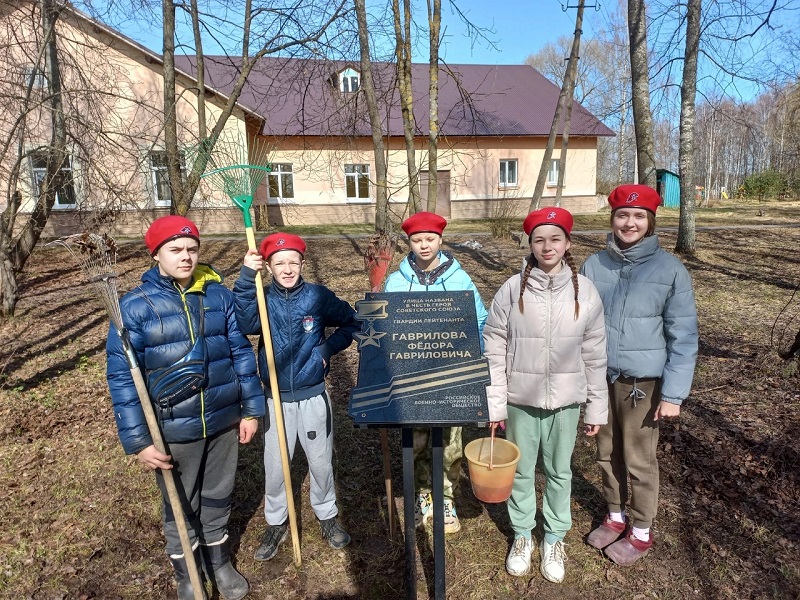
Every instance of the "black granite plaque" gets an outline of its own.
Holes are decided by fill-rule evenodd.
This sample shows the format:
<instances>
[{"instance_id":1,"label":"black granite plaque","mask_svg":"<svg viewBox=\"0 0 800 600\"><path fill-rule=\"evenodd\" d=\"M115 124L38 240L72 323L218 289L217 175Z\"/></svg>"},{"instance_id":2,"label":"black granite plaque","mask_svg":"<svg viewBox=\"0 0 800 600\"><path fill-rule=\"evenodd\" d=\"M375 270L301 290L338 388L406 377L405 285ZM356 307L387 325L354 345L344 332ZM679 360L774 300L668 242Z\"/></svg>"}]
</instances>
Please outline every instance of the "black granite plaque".
<instances>
[{"instance_id":1,"label":"black granite plaque","mask_svg":"<svg viewBox=\"0 0 800 600\"><path fill-rule=\"evenodd\" d=\"M357 386L351 391L349 413L356 425L451 425L489 421L485 387L490 381L488 363L482 356L473 294L470 290L449 292L413 292L367 293L364 300L356 302L357 319L362 321L362 330L355 334L360 354Z\"/></svg>"}]
</instances>

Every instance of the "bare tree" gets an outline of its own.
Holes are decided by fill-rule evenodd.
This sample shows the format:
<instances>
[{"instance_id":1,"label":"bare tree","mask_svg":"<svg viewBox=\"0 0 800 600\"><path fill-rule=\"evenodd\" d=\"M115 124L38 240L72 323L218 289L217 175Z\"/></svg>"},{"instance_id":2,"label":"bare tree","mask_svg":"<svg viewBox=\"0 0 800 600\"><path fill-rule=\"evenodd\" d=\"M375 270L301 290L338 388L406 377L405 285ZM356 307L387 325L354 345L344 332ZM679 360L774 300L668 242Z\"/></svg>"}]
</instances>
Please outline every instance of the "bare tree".
<instances>
[{"instance_id":1,"label":"bare tree","mask_svg":"<svg viewBox=\"0 0 800 600\"><path fill-rule=\"evenodd\" d=\"M441 0L427 0L428 12L429 42L430 55L429 60L429 134L428 157L428 187L427 210L434 213L436 209L438 187L438 146L439 124L438 110L439 54L441 19Z\"/></svg>"},{"instance_id":2,"label":"bare tree","mask_svg":"<svg viewBox=\"0 0 800 600\"><path fill-rule=\"evenodd\" d=\"M573 99L579 54L581 31L581 26L585 1L579 0L576 22L576 29L563 83L555 109L548 139L529 209L532 211L538 209L546 182L548 167L551 160L558 129L562 116L562 112L568 104L571 106ZM563 179L559 176L560 182L559 187L563 183ZM563 152L563 161L567 152Z\"/></svg>"},{"instance_id":3,"label":"bare tree","mask_svg":"<svg viewBox=\"0 0 800 600\"><path fill-rule=\"evenodd\" d=\"M656 179L655 147L653 132L653 122L650 104L650 93L646 13L645 0L628 0L628 20L632 92L631 96L637 153L638 183L656 188Z\"/></svg>"},{"instance_id":4,"label":"bare tree","mask_svg":"<svg viewBox=\"0 0 800 600\"><path fill-rule=\"evenodd\" d=\"M387 175L387 165L382 126L372 73L372 64L368 34L365 0L354 0L357 21L360 52L361 80L361 87L366 103L370 122L376 171L376 233L385 234L390 231L391 223L388 212Z\"/></svg>"},{"instance_id":5,"label":"bare tree","mask_svg":"<svg viewBox=\"0 0 800 600\"><path fill-rule=\"evenodd\" d=\"M686 40L681 97L680 132L679 157L681 184L681 198L679 228L676 248L677 252L693 254L695 250L695 211L696 205L694 184L695 136L696 113L695 111L702 0L687 0L686 25Z\"/></svg>"},{"instance_id":6,"label":"bare tree","mask_svg":"<svg viewBox=\"0 0 800 600\"><path fill-rule=\"evenodd\" d=\"M398 85L406 153L406 161L408 177L408 209L409 215L421 211L421 201L419 191L419 175L416 164L415 149L415 126L413 110L412 65L411 25L412 19L411 0L403 0L403 9L401 14L399 0L392 0L392 8L395 37L395 55Z\"/></svg>"},{"instance_id":7,"label":"bare tree","mask_svg":"<svg viewBox=\"0 0 800 600\"><path fill-rule=\"evenodd\" d=\"M44 228L55 201L63 176L63 168L68 156L65 116L61 88L61 75L58 55L56 24L61 8L51 0L39 0L38 7L43 35L37 54L44 64L44 77L47 83L47 107L51 116L50 131L50 141L45 152L45 172L33 210L22 227L18 235L14 235L17 212L21 203L20 195L13 183L9 185L10 198L0 220L0 316L7 317L13 314L18 296L16 277L22 270ZM11 182L17 181L24 156L24 135L20 135L17 156L10 178ZM35 66L26 87L25 104L30 101L36 75Z\"/></svg>"},{"instance_id":8,"label":"bare tree","mask_svg":"<svg viewBox=\"0 0 800 600\"><path fill-rule=\"evenodd\" d=\"M183 175L181 168L181 153L178 143L178 136L171 132L175 109L174 64L175 47L174 42L176 33L174 16L176 4L173 0L162 0L164 22L163 53L165 93L164 104L165 126L165 142L173 200L172 211L177 214L186 214L190 208L206 165L207 156L211 153L235 108L250 74L260 58L273 54L310 48L324 39L329 27L347 13L346 0L332 0L324 2L287 2L285 6L258 3L254 6L253 0L244 0L242 19L238 26L241 36L237 43L241 50L237 65L238 75L212 127L202 142L204 151L198 153ZM212 28L203 21L215 19L213 15L191 14L192 22L198 20L199 26L195 29ZM205 58L201 47L196 47L196 65L204 64ZM205 113L206 105L198 103L198 110ZM265 16L270 20L263 24ZM208 119L204 114L201 121ZM259 44L251 43L255 39Z\"/></svg>"}]
</instances>

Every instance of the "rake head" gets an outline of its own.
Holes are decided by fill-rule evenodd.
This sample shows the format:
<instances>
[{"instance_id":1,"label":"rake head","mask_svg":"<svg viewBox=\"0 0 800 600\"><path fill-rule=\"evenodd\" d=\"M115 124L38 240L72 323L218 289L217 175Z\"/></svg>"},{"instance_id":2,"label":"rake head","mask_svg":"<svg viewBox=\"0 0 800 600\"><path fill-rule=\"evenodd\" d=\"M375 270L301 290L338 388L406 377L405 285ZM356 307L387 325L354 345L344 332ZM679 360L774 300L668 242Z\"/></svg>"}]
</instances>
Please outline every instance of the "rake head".
<instances>
[{"instance_id":1,"label":"rake head","mask_svg":"<svg viewBox=\"0 0 800 600\"><path fill-rule=\"evenodd\" d=\"M47 245L59 245L67 249L74 260L76 266L81 270L108 312L110 319L120 331L123 326L119 303L117 284L116 262L117 248L113 238L105 234L85 233L68 236L54 241Z\"/></svg>"},{"instance_id":2,"label":"rake head","mask_svg":"<svg viewBox=\"0 0 800 600\"><path fill-rule=\"evenodd\" d=\"M210 182L214 188L226 194L243 213L246 227L252 227L250 208L257 190L271 169L269 162L269 147L258 139L246 140L241 138L233 139L211 138L202 141L193 150L193 154L204 161L209 169L202 177Z\"/></svg>"}]
</instances>

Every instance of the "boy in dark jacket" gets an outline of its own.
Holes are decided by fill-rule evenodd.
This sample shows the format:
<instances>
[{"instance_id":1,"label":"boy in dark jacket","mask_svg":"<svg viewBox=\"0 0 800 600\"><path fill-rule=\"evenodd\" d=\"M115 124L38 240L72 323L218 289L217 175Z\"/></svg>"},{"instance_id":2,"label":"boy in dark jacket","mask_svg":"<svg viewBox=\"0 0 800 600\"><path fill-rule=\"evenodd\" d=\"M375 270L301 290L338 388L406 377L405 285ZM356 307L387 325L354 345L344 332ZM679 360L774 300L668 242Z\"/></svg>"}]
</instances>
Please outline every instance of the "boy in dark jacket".
<instances>
[{"instance_id":1,"label":"boy in dark jacket","mask_svg":"<svg viewBox=\"0 0 800 600\"><path fill-rule=\"evenodd\" d=\"M256 298L255 276L265 264L273 279L265 291L290 461L298 438L309 462L311 506L320 522L323 536L333 548L340 549L350 543L350 535L339 525L333 474L333 423L330 400L325 383L331 357L349 346L358 327L353 308L326 287L305 282L301 275L304 266L305 242L297 235L277 233L264 238L258 251L252 250L245 256L239 279L235 282L236 315L243 334L256 334L262 332ZM265 430L265 514L267 527L254 559L264 561L272 559L288 536L288 514L273 402L267 401L269 415ZM259 339L258 365L268 398L272 397L263 339ZM336 327L335 331L326 339L326 327Z\"/></svg>"},{"instance_id":2,"label":"boy in dark jacket","mask_svg":"<svg viewBox=\"0 0 800 600\"><path fill-rule=\"evenodd\" d=\"M240 332L234 313L233 294L222 285L222 277L210 266L199 263L199 231L193 222L181 216L165 216L151 223L144 241L157 265L143 274L141 284L120 300L122 318L147 385L169 454L158 453L152 442L119 335L113 324L107 339L107 377L120 439L126 454L135 454L140 462L154 471L163 496L163 518L167 552L175 571L179 600L195 598L174 517L169 505L161 469L174 469L195 558L226 600L238 600L248 593L248 582L230 563L227 530L239 443L248 443L257 431L258 418L264 414L264 398L249 340ZM204 374L201 390L170 397L159 395L156 379L178 362L186 371L179 371L175 379ZM180 361L190 350L205 355L199 369L184 367Z\"/></svg>"}]
</instances>

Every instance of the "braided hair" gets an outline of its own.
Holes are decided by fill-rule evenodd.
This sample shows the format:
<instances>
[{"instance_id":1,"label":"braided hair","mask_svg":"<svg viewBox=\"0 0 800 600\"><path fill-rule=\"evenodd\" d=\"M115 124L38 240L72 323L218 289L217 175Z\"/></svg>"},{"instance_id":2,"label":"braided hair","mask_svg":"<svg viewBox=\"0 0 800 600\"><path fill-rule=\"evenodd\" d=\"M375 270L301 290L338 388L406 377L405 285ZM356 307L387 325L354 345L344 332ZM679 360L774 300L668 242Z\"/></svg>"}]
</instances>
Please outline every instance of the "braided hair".
<instances>
[{"instance_id":1,"label":"braided hair","mask_svg":"<svg viewBox=\"0 0 800 600\"><path fill-rule=\"evenodd\" d=\"M564 259L571 271L572 275L572 280L574 292L574 303L575 307L574 312L574 320L578 320L580 308L579 301L579 289L578 272L575 266L573 257L568 249L564 255Z\"/></svg>"},{"instance_id":2,"label":"braided hair","mask_svg":"<svg viewBox=\"0 0 800 600\"><path fill-rule=\"evenodd\" d=\"M572 274L572 280L574 292L574 303L575 307L574 314L574 320L578 320L580 308L578 296L579 294L579 288L578 273L575 266L573 258L569 250L564 253L564 259ZM524 314L524 306L523 297L526 286L527 280L532 269L538 265L533 252L526 259L526 266L522 278L520 289L520 293L518 301L519 312Z\"/></svg>"},{"instance_id":3,"label":"braided hair","mask_svg":"<svg viewBox=\"0 0 800 600\"><path fill-rule=\"evenodd\" d=\"M526 266L522 278L520 289L520 293L518 301L519 312L524 314L524 308L523 297L526 286L526 283L532 269L537 266L538 262L532 252L526 259Z\"/></svg>"}]
</instances>

